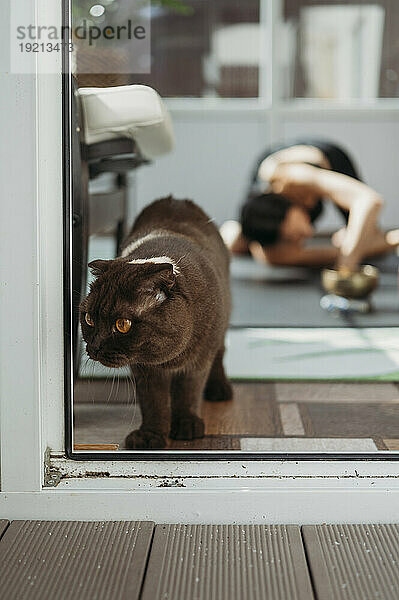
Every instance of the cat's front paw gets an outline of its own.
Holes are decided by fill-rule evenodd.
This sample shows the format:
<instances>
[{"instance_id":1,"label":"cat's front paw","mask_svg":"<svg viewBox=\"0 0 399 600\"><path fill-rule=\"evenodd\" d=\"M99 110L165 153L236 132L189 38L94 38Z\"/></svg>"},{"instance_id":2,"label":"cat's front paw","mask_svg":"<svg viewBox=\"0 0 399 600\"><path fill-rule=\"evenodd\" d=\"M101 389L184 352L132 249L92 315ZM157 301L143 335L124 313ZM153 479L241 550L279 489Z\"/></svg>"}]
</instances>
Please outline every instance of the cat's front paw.
<instances>
[{"instance_id":1,"label":"cat's front paw","mask_svg":"<svg viewBox=\"0 0 399 600\"><path fill-rule=\"evenodd\" d=\"M195 414L186 414L181 416L175 417L172 421L170 435L171 438L177 440L190 440L203 437L205 432L205 428L203 420Z\"/></svg>"},{"instance_id":2,"label":"cat's front paw","mask_svg":"<svg viewBox=\"0 0 399 600\"><path fill-rule=\"evenodd\" d=\"M218 402L227 401L231 400L233 395L233 391L232 387L230 383L227 379L214 379L207 382L204 392L204 398L209 401L214 402Z\"/></svg>"},{"instance_id":3,"label":"cat's front paw","mask_svg":"<svg viewBox=\"0 0 399 600\"><path fill-rule=\"evenodd\" d=\"M128 449L162 449L166 447L167 441L165 437L160 433L140 429L132 431L126 438L125 441L125 447Z\"/></svg>"}]
</instances>

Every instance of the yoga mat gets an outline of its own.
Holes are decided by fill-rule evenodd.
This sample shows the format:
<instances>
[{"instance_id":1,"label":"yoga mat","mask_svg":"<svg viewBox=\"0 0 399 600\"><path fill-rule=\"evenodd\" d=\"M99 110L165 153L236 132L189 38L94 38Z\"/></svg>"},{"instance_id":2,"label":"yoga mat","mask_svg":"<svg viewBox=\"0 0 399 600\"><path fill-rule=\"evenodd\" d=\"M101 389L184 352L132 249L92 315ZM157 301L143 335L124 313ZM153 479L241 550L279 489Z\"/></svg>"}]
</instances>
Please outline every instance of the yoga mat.
<instances>
[{"instance_id":1,"label":"yoga mat","mask_svg":"<svg viewBox=\"0 0 399 600\"><path fill-rule=\"evenodd\" d=\"M398 257L392 256L383 261L373 263L381 269L379 287L372 296L373 312L366 314L336 314L329 313L320 307L320 298L324 293L320 284L320 271L298 268L278 268L260 264L248 257L234 257L231 266L231 284L233 303L231 322L232 327L383 327L399 325L399 302L397 268Z\"/></svg>"}]
</instances>

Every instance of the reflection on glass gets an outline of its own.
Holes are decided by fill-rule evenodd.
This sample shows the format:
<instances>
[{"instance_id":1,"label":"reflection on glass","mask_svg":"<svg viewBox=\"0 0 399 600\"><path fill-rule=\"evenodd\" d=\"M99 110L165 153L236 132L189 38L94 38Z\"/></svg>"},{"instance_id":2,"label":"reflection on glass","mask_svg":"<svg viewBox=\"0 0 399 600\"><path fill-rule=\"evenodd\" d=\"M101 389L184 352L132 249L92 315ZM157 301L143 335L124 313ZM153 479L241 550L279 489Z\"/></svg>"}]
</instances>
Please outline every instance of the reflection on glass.
<instances>
[{"instance_id":1,"label":"reflection on glass","mask_svg":"<svg viewBox=\"0 0 399 600\"><path fill-rule=\"evenodd\" d=\"M173 3L161 0L151 4L151 63L146 73L138 76L138 71L129 68L132 57L128 47L123 43L113 44L111 48L99 40L94 42L91 48L77 44L75 68L80 86L107 86L137 83L153 86L163 97L258 97L258 84L260 31L259 20L259 0L187 0ZM133 3L126 0L115 2L108 0L99 5L90 0L73 0L73 21L75 26L84 22L100 26L106 23L112 25L120 22L132 15Z\"/></svg>"}]
</instances>

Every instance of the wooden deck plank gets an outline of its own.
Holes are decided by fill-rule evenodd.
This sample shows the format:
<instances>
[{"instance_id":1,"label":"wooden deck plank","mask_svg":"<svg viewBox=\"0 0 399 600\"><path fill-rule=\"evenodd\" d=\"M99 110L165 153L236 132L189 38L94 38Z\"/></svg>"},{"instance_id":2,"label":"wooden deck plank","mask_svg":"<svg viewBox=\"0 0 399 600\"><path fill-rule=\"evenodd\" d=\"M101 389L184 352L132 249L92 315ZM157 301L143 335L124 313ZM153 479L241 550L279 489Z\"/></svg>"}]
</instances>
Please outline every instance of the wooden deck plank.
<instances>
[{"instance_id":1,"label":"wooden deck plank","mask_svg":"<svg viewBox=\"0 0 399 600\"><path fill-rule=\"evenodd\" d=\"M283 526L241 525L160 525L156 527L143 590L142 600L160 600L166 598L177 600L240 600L246 598L254 600L312 600L313 595L299 528L293 525Z\"/></svg>"},{"instance_id":2,"label":"wooden deck plank","mask_svg":"<svg viewBox=\"0 0 399 600\"><path fill-rule=\"evenodd\" d=\"M302 531L314 587L318 600L387 600L397 600L399 587L399 525L311 525L302 527Z\"/></svg>"},{"instance_id":3,"label":"wooden deck plank","mask_svg":"<svg viewBox=\"0 0 399 600\"><path fill-rule=\"evenodd\" d=\"M138 600L154 527L153 522L93 522L63 521L12 521L0 543L0 584L1 596L8 600L42 600L46 598L62 598L62 600L75 600L79 598L86 600Z\"/></svg>"}]
</instances>

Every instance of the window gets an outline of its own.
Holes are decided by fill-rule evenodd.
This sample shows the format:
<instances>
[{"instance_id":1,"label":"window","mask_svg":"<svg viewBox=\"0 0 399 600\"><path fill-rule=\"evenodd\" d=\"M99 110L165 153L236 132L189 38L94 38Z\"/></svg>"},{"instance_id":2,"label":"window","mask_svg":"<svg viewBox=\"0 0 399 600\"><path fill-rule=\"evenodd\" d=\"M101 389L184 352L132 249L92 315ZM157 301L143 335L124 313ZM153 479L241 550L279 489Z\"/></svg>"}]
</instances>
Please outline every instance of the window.
<instances>
[{"instance_id":1,"label":"window","mask_svg":"<svg viewBox=\"0 0 399 600\"><path fill-rule=\"evenodd\" d=\"M361 1L329 0L317 3L313 0L284 0L284 20L278 55L283 78L282 86L284 98L313 98L343 100L383 98L399 98L399 45L397 33L399 26L399 3L388 0Z\"/></svg>"},{"instance_id":2,"label":"window","mask_svg":"<svg viewBox=\"0 0 399 600\"><path fill-rule=\"evenodd\" d=\"M252 2L190 0L152 3L151 72L138 72L130 65L130 49L121 43L107 47L103 41L94 42L92 49L79 45L74 68L79 87L147 84L158 91L171 115L176 136L175 150L167 156L154 155L151 165L142 160L140 141L111 137L120 130L115 126L107 140L95 137L83 127L72 127L72 146L82 154L71 164L76 176L73 189L73 255L72 266L74 301L74 385L68 433L70 453L115 452L122 457L160 456L147 450L167 452L168 458L242 452L269 455L274 452L296 451L367 452L374 454L390 451L391 440L396 440L399 423L394 409L387 405L397 380L399 360L395 345L397 263L380 266L383 274L372 314L359 317L358 330L376 328L372 335L354 333L343 315L339 321L320 304L320 276L312 271L276 270L251 262L251 256L234 257L232 262L233 314L227 340L228 375L236 385L235 405L203 405L207 438L169 440L167 448L126 448L126 434L140 425L140 409L132 405L136 398L128 373L111 373L79 351L77 308L86 291L87 263L94 259L116 258L131 218L152 201L170 192L177 198L193 198L218 225L237 216L248 188L250 174L261 151L269 144L301 137L320 137L337 142L350 152L368 184L388 200L381 225L390 228L398 223L397 203L391 202L397 186L394 162L397 146L397 103L364 103L365 111L358 110L363 101L383 95L379 83L386 39L387 8L381 4L295 3L272 0ZM91 3L80 1L75 25L87 19L95 24L115 24L128 15L132 3L121 2L112 13L113 2L102 3L104 20L93 14ZM372 377L377 385L383 379L380 401L373 403L375 388L369 388L368 408L363 409L364 423L358 416L356 388L348 382L361 379L368 383ZM326 205L322 224L319 220L317 243L326 244L341 225L341 216L332 205ZM91 93L99 95L91 113L99 118L105 99L122 90L85 90L71 97L78 109L86 106ZM343 380L349 395L343 404L333 400L342 391L335 387L327 403L321 381ZM313 380L319 396L306 404L294 380ZM338 107L338 101L354 99L352 109ZM328 111L318 99L332 100L333 110ZM224 102L224 98L254 98L250 101ZM294 102L296 98L316 99L311 104ZM300 438L299 445L289 445L291 436ZM120 384L114 383L113 376L121 374ZM82 208L78 205L80 184L82 197ZM391 331L376 330L381 324ZM182 103L167 99L182 98Z\"/></svg>"},{"instance_id":3,"label":"window","mask_svg":"<svg viewBox=\"0 0 399 600\"><path fill-rule=\"evenodd\" d=\"M92 86L124 85L134 83L145 84L155 88L164 97L258 97L258 90L260 34L259 13L259 0L183 0L179 2L161 1L151 4L151 57L150 74L129 74L128 64L131 57L122 43L110 50L97 42L89 49L85 46L78 50L76 65L79 87ZM108 0L102 3L105 11L93 17L93 0L73 0L73 18L76 26L81 23L97 23L112 22L129 13L129 1L124 0L118 3ZM123 65L123 72L117 75Z\"/></svg>"}]
</instances>

